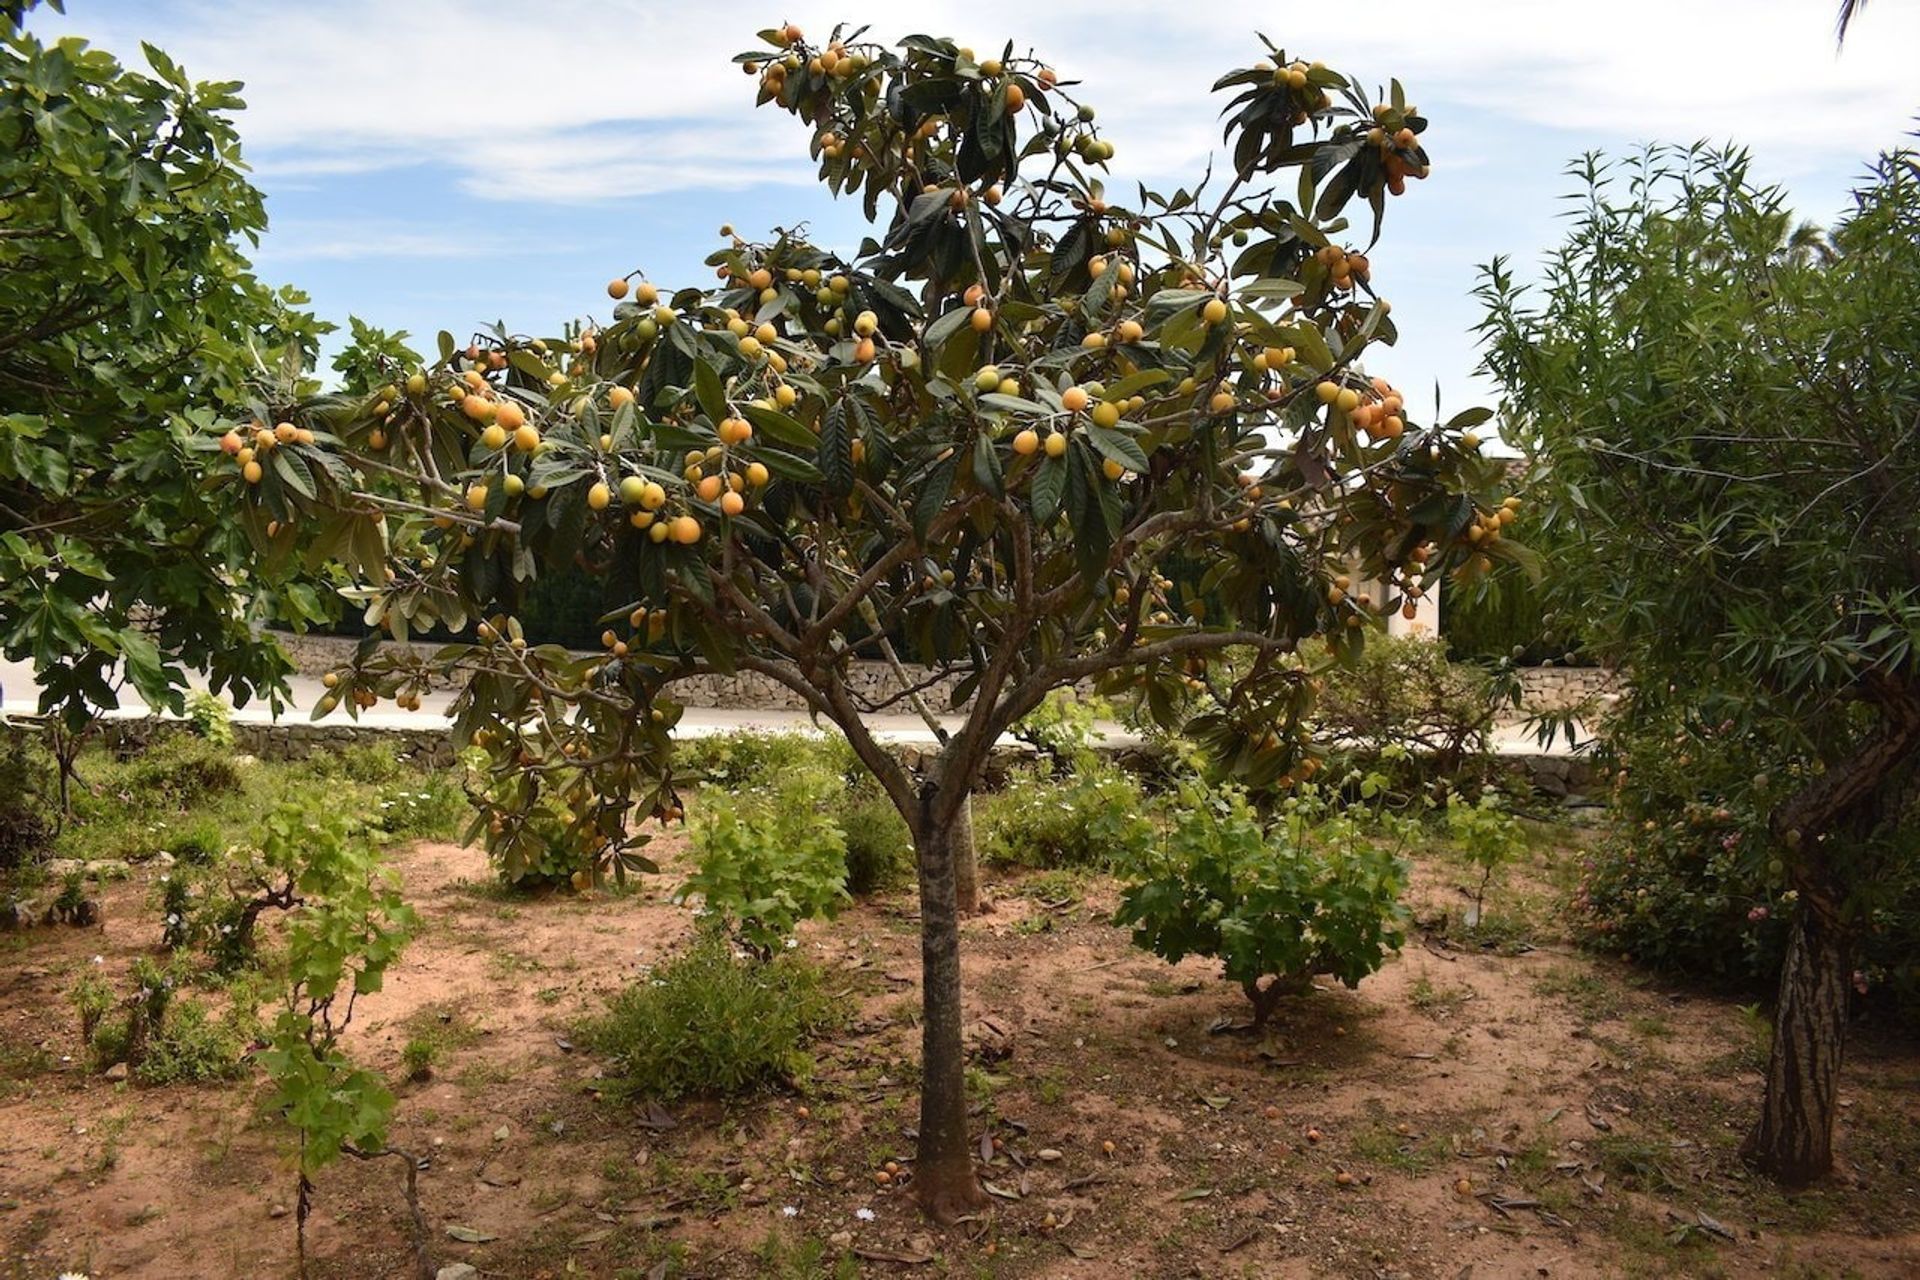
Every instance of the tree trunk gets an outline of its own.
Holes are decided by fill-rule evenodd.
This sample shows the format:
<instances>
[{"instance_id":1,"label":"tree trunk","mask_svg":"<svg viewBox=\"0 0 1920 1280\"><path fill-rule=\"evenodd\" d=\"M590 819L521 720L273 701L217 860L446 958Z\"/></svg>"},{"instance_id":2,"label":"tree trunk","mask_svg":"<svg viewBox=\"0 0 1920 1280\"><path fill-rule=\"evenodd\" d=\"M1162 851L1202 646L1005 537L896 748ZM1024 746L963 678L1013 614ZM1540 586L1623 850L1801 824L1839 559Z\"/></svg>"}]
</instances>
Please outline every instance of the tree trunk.
<instances>
[{"instance_id":1,"label":"tree trunk","mask_svg":"<svg viewBox=\"0 0 1920 1280\"><path fill-rule=\"evenodd\" d=\"M965 1090L961 984L955 858L958 822L940 829L923 820L915 829L921 912L923 1027L921 1107L914 1185L923 1212L946 1225L985 1203L973 1166Z\"/></svg>"},{"instance_id":2,"label":"tree trunk","mask_svg":"<svg viewBox=\"0 0 1920 1280\"><path fill-rule=\"evenodd\" d=\"M1788 1188L1802 1188L1832 1171L1832 1131L1835 1099L1844 1046L1851 968L1851 943L1843 921L1824 904L1804 894L1798 906L1782 975L1762 1113L1742 1145L1742 1156Z\"/></svg>"},{"instance_id":3,"label":"tree trunk","mask_svg":"<svg viewBox=\"0 0 1920 1280\"><path fill-rule=\"evenodd\" d=\"M972 799L970 791L955 817L952 841L957 909L961 915L975 915L980 909L978 865L972 823Z\"/></svg>"}]
</instances>

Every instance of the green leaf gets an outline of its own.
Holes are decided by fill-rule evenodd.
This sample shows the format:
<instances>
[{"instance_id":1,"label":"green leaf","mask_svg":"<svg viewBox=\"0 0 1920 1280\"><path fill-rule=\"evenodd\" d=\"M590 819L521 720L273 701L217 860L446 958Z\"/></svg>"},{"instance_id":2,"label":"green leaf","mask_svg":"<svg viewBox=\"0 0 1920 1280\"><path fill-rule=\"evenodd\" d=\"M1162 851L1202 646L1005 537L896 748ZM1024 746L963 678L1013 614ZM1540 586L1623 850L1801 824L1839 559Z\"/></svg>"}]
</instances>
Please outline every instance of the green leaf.
<instances>
[{"instance_id":1,"label":"green leaf","mask_svg":"<svg viewBox=\"0 0 1920 1280\"><path fill-rule=\"evenodd\" d=\"M818 440L814 433L792 417L776 409L749 402L742 406L742 414L755 428L757 433L787 449L813 453L818 447Z\"/></svg>"},{"instance_id":2,"label":"green leaf","mask_svg":"<svg viewBox=\"0 0 1920 1280\"><path fill-rule=\"evenodd\" d=\"M818 467L825 481L828 492L837 497L843 497L852 492L855 481L855 471L852 459L852 433L846 400L838 399L828 407L818 442Z\"/></svg>"},{"instance_id":3,"label":"green leaf","mask_svg":"<svg viewBox=\"0 0 1920 1280\"><path fill-rule=\"evenodd\" d=\"M712 423L716 425L729 415L723 386L718 374L706 358L695 358L693 371L696 396L701 407Z\"/></svg>"},{"instance_id":4,"label":"green leaf","mask_svg":"<svg viewBox=\"0 0 1920 1280\"><path fill-rule=\"evenodd\" d=\"M916 534L924 540L933 521L944 507L950 494L959 462L957 455L948 457L932 467L915 500L912 516Z\"/></svg>"},{"instance_id":5,"label":"green leaf","mask_svg":"<svg viewBox=\"0 0 1920 1280\"><path fill-rule=\"evenodd\" d=\"M1030 487L1030 499L1035 523L1043 528L1051 523L1061 508L1066 478L1066 468L1062 459L1047 457L1042 460L1034 472Z\"/></svg>"},{"instance_id":6,"label":"green leaf","mask_svg":"<svg viewBox=\"0 0 1920 1280\"><path fill-rule=\"evenodd\" d=\"M1131 436L1116 428L1105 428L1089 422L1084 428L1087 439L1103 457L1111 459L1128 470L1138 474L1146 474L1149 465L1147 457L1138 444Z\"/></svg>"}]
</instances>

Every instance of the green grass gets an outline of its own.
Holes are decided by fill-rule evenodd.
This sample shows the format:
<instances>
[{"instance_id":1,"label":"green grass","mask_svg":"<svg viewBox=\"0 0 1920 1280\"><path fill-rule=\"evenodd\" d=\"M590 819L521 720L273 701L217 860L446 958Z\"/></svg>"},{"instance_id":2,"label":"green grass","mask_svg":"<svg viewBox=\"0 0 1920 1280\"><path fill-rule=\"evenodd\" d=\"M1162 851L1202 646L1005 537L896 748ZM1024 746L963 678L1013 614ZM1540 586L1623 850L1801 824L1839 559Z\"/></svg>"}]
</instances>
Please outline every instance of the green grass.
<instances>
[{"instance_id":1,"label":"green grass","mask_svg":"<svg viewBox=\"0 0 1920 1280\"><path fill-rule=\"evenodd\" d=\"M391 748L374 744L317 752L306 761L251 762L182 731L164 734L139 753L122 760L103 747L85 750L78 761L73 817L52 845L50 857L141 862L165 852L187 866L208 866L230 845L251 843L258 835L261 817L283 803L368 815L393 839L453 837L467 818L466 799L449 773L422 776L418 769L402 762Z\"/></svg>"},{"instance_id":2,"label":"green grass","mask_svg":"<svg viewBox=\"0 0 1920 1280\"><path fill-rule=\"evenodd\" d=\"M1472 997L1473 992L1465 987L1436 987L1427 976L1423 975L1409 985L1408 1000L1413 1008L1430 1016L1443 1017L1455 1012Z\"/></svg>"},{"instance_id":3,"label":"green grass","mask_svg":"<svg viewBox=\"0 0 1920 1280\"><path fill-rule=\"evenodd\" d=\"M1566 967L1545 974L1536 980L1534 987L1537 994L1562 998L1583 1022L1590 1023L1609 1020L1620 1017L1626 1005L1620 980L1608 974Z\"/></svg>"}]
</instances>

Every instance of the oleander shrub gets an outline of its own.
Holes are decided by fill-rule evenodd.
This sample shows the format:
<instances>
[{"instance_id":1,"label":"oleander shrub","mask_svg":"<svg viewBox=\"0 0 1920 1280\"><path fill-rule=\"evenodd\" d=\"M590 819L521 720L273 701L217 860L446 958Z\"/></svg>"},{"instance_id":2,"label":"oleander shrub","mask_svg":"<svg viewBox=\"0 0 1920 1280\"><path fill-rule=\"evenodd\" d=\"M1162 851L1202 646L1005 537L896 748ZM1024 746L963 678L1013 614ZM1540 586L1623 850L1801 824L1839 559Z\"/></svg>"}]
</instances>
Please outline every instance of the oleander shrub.
<instances>
[{"instance_id":1,"label":"oleander shrub","mask_svg":"<svg viewBox=\"0 0 1920 1280\"><path fill-rule=\"evenodd\" d=\"M1768 768L1742 751L1739 738L1695 717L1637 733L1617 732L1603 760L1612 777L1613 826L1584 855L1574 900L1591 945L1655 968L1757 992L1772 987L1784 958L1795 895L1787 885L1786 869L1767 839L1766 812L1772 797L1798 786L1812 765L1800 759ZM1905 846L1878 851L1883 873L1859 888L1862 928L1856 958L1856 987L1904 1009L1920 1006L1920 817L1918 813L1889 837Z\"/></svg>"}]
</instances>

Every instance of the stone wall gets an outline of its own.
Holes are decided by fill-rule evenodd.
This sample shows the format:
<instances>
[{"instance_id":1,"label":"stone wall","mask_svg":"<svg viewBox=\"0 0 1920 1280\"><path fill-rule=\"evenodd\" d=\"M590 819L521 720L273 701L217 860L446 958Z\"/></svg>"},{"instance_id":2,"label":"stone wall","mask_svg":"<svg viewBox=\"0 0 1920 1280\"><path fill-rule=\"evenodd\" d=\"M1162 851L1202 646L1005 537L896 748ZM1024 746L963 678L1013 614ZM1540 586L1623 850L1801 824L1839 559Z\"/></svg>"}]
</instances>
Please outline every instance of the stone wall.
<instances>
[{"instance_id":1,"label":"stone wall","mask_svg":"<svg viewBox=\"0 0 1920 1280\"><path fill-rule=\"evenodd\" d=\"M317 724L302 722L234 723L235 750L265 761L305 760L318 750L377 745L424 769L447 769L456 762L450 736L446 729L409 729L342 722ZM1584 795L1592 782L1593 768L1585 758L1538 754L1517 754L1498 757L1498 769L1515 783L1556 799ZM158 717L126 717L99 722L104 743L112 750L138 751L162 735L188 731L183 721ZM1109 756L1120 767L1137 772L1158 773L1163 767L1153 746L1128 742L1103 745L1096 741L1093 750ZM982 781L989 790L1003 785L1011 768L1032 754L1024 744L1005 741L991 752ZM910 768L924 767L930 748L902 744L894 749Z\"/></svg>"},{"instance_id":2,"label":"stone wall","mask_svg":"<svg viewBox=\"0 0 1920 1280\"><path fill-rule=\"evenodd\" d=\"M345 720L323 723L288 721L276 723L233 722L234 751L268 761L305 760L317 751L363 745L377 745L423 768L450 768L456 760L449 732L441 728L410 729L356 724ZM162 734L187 731L183 721L158 717L119 717L98 722L103 742L112 750L138 750Z\"/></svg>"},{"instance_id":3,"label":"stone wall","mask_svg":"<svg viewBox=\"0 0 1920 1280\"><path fill-rule=\"evenodd\" d=\"M758 673L742 672L732 676L710 675L691 676L671 685L675 697L686 706L754 710L807 710L807 705L796 692ZM345 637L280 635L280 640L300 675L316 677L351 660L359 642ZM876 703L899 692L898 682L888 664L876 661L856 661L851 664L850 683L855 695ZM922 691L929 706L938 713L949 709L952 690L963 677L950 675ZM903 699L887 709L903 714L911 713L911 706ZM915 682L924 677L924 670L911 666L906 669Z\"/></svg>"},{"instance_id":4,"label":"stone wall","mask_svg":"<svg viewBox=\"0 0 1920 1280\"><path fill-rule=\"evenodd\" d=\"M706 675L690 677L673 684L674 694L685 706L751 710L807 710L805 702L792 690L756 673L740 673L733 676ZM1557 666L1525 668L1520 672L1525 712L1563 710L1596 696L1609 703L1620 692L1616 675L1609 669ZM347 637L281 635L279 639L301 675L315 677L350 660L359 642ZM855 661L851 668L854 693L875 703L898 692L898 681L885 662ZM942 678L922 694L937 713L949 710L951 693L961 677ZM906 714L912 709L903 699L888 709ZM908 666L908 675L918 681L922 669Z\"/></svg>"},{"instance_id":5,"label":"stone wall","mask_svg":"<svg viewBox=\"0 0 1920 1280\"><path fill-rule=\"evenodd\" d=\"M1620 683L1615 672L1608 668L1555 666L1522 668L1519 674L1524 696L1523 711L1534 712L1562 710L1577 706L1591 698L1599 698L1603 706L1611 703L1620 694Z\"/></svg>"}]
</instances>

